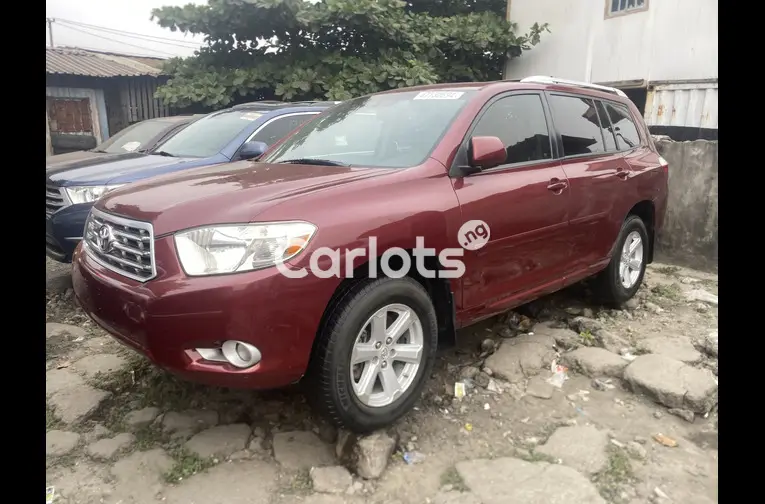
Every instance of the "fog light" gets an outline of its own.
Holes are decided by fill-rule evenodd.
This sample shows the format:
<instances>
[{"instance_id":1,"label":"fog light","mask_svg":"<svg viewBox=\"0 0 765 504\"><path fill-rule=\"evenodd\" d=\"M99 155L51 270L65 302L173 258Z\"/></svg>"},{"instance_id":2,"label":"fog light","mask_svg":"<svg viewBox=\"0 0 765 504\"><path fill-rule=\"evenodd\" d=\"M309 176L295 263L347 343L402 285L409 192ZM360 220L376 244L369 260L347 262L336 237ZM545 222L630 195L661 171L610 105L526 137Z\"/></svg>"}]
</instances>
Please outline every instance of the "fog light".
<instances>
[{"instance_id":1,"label":"fog light","mask_svg":"<svg viewBox=\"0 0 765 504\"><path fill-rule=\"evenodd\" d=\"M248 368L258 363L261 359L260 351L254 346L250 344L240 341L230 340L223 343L221 350L226 360L231 364L240 368Z\"/></svg>"}]
</instances>

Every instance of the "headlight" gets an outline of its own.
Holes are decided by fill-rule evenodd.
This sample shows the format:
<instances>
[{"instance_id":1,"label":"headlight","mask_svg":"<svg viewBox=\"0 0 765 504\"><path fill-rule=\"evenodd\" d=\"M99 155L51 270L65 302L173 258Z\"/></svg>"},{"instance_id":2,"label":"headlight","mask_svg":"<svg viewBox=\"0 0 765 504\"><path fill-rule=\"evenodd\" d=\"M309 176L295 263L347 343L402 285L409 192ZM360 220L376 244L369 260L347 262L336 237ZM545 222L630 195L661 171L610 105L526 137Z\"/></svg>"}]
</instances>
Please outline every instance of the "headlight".
<instances>
[{"instance_id":1,"label":"headlight","mask_svg":"<svg viewBox=\"0 0 765 504\"><path fill-rule=\"evenodd\" d=\"M74 186L66 187L66 190L69 197L73 204L77 204L94 202L108 192L122 186L123 184L118 185L96 186Z\"/></svg>"},{"instance_id":2,"label":"headlight","mask_svg":"<svg viewBox=\"0 0 765 504\"><path fill-rule=\"evenodd\" d=\"M287 222L283 223L226 225L199 228L177 233L174 238L180 261L185 273L190 276L199 276L255 270L265 268L289 260L304 250L316 230L315 226L306 222Z\"/></svg>"}]
</instances>

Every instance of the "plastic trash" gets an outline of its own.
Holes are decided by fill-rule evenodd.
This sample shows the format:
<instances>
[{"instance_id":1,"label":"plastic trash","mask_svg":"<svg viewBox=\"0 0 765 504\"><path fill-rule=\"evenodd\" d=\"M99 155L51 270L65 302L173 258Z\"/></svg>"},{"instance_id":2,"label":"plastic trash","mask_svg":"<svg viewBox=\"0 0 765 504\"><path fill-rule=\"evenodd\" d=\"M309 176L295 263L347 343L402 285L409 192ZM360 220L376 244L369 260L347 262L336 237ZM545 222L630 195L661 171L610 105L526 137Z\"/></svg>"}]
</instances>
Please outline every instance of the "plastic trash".
<instances>
[{"instance_id":1,"label":"plastic trash","mask_svg":"<svg viewBox=\"0 0 765 504\"><path fill-rule=\"evenodd\" d=\"M612 390L616 386L611 383L611 379L595 378L591 383L592 388L596 390L601 391Z\"/></svg>"},{"instance_id":2,"label":"plastic trash","mask_svg":"<svg viewBox=\"0 0 765 504\"><path fill-rule=\"evenodd\" d=\"M51 504L54 502L55 496L55 488L52 486L46 488L46 504Z\"/></svg>"},{"instance_id":3,"label":"plastic trash","mask_svg":"<svg viewBox=\"0 0 765 504\"><path fill-rule=\"evenodd\" d=\"M454 396L458 399L462 399L466 394L466 386L464 382L455 382L454 387Z\"/></svg>"},{"instance_id":4,"label":"plastic trash","mask_svg":"<svg viewBox=\"0 0 765 504\"><path fill-rule=\"evenodd\" d=\"M502 389L497 383L494 379L490 379L488 384L486 388L486 390L492 393L498 394L502 393Z\"/></svg>"},{"instance_id":5,"label":"plastic trash","mask_svg":"<svg viewBox=\"0 0 765 504\"><path fill-rule=\"evenodd\" d=\"M556 360L552 360L550 371L554 374L545 381L557 388L561 388L566 380L568 380L567 370L566 366L558 365Z\"/></svg>"},{"instance_id":6,"label":"plastic trash","mask_svg":"<svg viewBox=\"0 0 765 504\"><path fill-rule=\"evenodd\" d=\"M677 441L671 438L660 433L653 435L653 439L659 443L670 448L677 447L678 445Z\"/></svg>"},{"instance_id":7,"label":"plastic trash","mask_svg":"<svg viewBox=\"0 0 765 504\"><path fill-rule=\"evenodd\" d=\"M403 456L404 461L408 464L417 464L424 461L426 457L425 455L419 452L415 451L405 452Z\"/></svg>"},{"instance_id":8,"label":"plastic trash","mask_svg":"<svg viewBox=\"0 0 765 504\"><path fill-rule=\"evenodd\" d=\"M464 426L465 430L469 432L471 432L473 429L473 427L471 423L466 423Z\"/></svg>"}]
</instances>

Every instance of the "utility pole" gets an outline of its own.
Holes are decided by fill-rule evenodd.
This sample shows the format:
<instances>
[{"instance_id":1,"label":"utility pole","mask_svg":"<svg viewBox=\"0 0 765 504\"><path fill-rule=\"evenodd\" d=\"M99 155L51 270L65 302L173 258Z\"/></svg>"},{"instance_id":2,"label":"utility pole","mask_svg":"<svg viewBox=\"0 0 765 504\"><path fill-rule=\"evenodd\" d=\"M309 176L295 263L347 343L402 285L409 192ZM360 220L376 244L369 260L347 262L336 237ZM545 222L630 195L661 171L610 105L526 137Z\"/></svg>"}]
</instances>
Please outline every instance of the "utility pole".
<instances>
[{"instance_id":1,"label":"utility pole","mask_svg":"<svg viewBox=\"0 0 765 504\"><path fill-rule=\"evenodd\" d=\"M48 26L49 37L50 41L50 47L54 47L53 36L52 24L55 22L55 18L46 18L46 22Z\"/></svg>"}]
</instances>

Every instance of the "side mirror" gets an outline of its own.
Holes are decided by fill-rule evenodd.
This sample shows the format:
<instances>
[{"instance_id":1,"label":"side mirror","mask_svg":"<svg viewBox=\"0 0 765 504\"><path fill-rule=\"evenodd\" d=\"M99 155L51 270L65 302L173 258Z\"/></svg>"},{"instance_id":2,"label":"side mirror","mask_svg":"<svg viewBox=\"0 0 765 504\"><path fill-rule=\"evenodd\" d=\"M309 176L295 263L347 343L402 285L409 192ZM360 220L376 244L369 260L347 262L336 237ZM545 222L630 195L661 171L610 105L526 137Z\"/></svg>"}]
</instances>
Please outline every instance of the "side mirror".
<instances>
[{"instance_id":1,"label":"side mirror","mask_svg":"<svg viewBox=\"0 0 765 504\"><path fill-rule=\"evenodd\" d=\"M507 153L503 142L498 137L492 136L477 136L471 138L468 151L468 161L471 168L478 170L483 170L495 167L505 163L507 157Z\"/></svg>"},{"instance_id":2,"label":"side mirror","mask_svg":"<svg viewBox=\"0 0 765 504\"><path fill-rule=\"evenodd\" d=\"M252 140L245 143L240 150L239 155L240 159L244 160L255 159L260 157L267 151L268 147L266 143L258 141Z\"/></svg>"}]
</instances>

